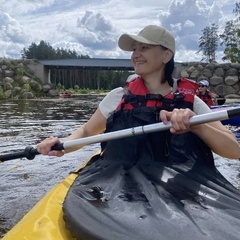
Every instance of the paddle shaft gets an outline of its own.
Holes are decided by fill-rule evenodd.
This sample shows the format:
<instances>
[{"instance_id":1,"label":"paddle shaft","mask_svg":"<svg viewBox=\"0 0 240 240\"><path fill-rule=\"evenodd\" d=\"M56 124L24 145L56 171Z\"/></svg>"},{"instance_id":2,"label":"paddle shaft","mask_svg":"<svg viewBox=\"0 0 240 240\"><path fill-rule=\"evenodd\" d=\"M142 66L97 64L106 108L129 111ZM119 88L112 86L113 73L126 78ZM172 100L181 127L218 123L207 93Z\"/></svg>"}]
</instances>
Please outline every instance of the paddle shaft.
<instances>
[{"instance_id":1,"label":"paddle shaft","mask_svg":"<svg viewBox=\"0 0 240 240\"><path fill-rule=\"evenodd\" d=\"M112 132L97 135L64 142L53 146L51 150L57 150L59 151L73 147L79 146L79 148L84 146L90 144L112 140L149 133L160 131L169 130L172 126L171 121L165 124L161 123L150 124L148 125L130 128ZM190 124L195 125L210 122L223 120L238 116L240 116L240 108L233 108L233 109L217 111L209 113L194 116L190 118ZM40 154L35 147L27 146L23 151L7 154L0 156L0 161L2 162L18 158L22 158L24 157L30 160L34 159L36 155Z\"/></svg>"}]
</instances>

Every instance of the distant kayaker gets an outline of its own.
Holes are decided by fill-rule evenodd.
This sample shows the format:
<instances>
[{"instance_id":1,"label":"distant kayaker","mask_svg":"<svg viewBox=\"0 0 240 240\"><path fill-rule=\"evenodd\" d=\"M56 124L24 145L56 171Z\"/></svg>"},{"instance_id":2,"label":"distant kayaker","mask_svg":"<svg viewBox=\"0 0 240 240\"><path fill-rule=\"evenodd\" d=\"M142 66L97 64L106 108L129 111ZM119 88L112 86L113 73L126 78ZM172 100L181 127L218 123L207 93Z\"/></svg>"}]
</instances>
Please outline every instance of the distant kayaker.
<instances>
[{"instance_id":1,"label":"distant kayaker","mask_svg":"<svg viewBox=\"0 0 240 240\"><path fill-rule=\"evenodd\" d=\"M203 80L199 81L198 85L198 89L196 93L197 96L206 103L209 107L212 106L217 105L217 101L216 100L217 94L214 93L210 91L209 84L210 83L206 80Z\"/></svg>"},{"instance_id":2,"label":"distant kayaker","mask_svg":"<svg viewBox=\"0 0 240 240\"><path fill-rule=\"evenodd\" d=\"M173 91L182 92L180 96L174 95L177 97L173 101L178 101L182 96L186 100L172 108L168 107L161 108L163 99L149 100L159 102L158 106L159 117L155 117L156 121L161 121L165 123L170 120L173 126L170 130L171 134L181 134L189 131L201 138L214 152L224 157L236 159L240 158L240 150L239 145L233 133L222 125L220 121L202 124L190 127L189 120L193 115L211 112L208 106L195 95L196 91L192 85L189 89L189 81L186 85L186 80L173 81L172 74L174 68L175 40L171 33L162 27L150 25L140 31L138 35L123 34L118 41L119 47L123 50L132 52L131 59L134 66L135 72L140 77L130 83L138 82L143 87L150 97L162 96L164 98L174 96ZM106 130L107 120L112 114L116 114L116 110L119 105L120 101L126 102L126 88L119 87L111 91L100 103L96 111L89 120L82 126L65 139L66 141L98 134ZM77 150L75 147L64 151L51 151L51 147L55 144L61 141L55 137L51 137L42 141L38 146L38 151L42 154L61 157L66 152ZM190 95L183 92L185 87L190 94ZM131 91L138 91L135 85L131 86L135 89ZM118 114L122 111L118 108ZM138 98L134 100L140 101Z\"/></svg>"}]
</instances>

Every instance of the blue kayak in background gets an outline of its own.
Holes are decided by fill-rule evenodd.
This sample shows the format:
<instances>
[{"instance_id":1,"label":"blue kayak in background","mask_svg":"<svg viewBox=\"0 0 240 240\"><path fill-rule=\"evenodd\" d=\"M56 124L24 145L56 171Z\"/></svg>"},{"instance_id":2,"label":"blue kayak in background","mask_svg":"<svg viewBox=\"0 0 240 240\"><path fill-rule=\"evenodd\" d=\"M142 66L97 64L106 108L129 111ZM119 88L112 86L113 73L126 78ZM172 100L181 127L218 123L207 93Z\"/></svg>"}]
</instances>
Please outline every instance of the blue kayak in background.
<instances>
[{"instance_id":1,"label":"blue kayak in background","mask_svg":"<svg viewBox=\"0 0 240 240\"><path fill-rule=\"evenodd\" d=\"M227 109L239 108L240 106L240 104L234 104L232 105L218 105L209 107L213 110L211 111L229 110ZM225 120L221 120L222 124L226 125L239 126L240 124L240 116L236 117L235 117Z\"/></svg>"}]
</instances>

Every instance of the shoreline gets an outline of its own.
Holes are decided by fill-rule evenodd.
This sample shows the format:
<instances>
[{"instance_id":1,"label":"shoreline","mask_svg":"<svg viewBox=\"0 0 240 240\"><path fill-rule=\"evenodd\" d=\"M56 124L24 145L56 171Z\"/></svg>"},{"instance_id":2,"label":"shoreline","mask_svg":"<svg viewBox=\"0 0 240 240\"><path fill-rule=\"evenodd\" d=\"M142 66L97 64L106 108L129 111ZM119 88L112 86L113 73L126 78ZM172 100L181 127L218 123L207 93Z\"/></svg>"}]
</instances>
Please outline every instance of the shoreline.
<instances>
[{"instance_id":1,"label":"shoreline","mask_svg":"<svg viewBox=\"0 0 240 240\"><path fill-rule=\"evenodd\" d=\"M226 98L226 100L225 104L231 104L240 103L240 98Z\"/></svg>"}]
</instances>

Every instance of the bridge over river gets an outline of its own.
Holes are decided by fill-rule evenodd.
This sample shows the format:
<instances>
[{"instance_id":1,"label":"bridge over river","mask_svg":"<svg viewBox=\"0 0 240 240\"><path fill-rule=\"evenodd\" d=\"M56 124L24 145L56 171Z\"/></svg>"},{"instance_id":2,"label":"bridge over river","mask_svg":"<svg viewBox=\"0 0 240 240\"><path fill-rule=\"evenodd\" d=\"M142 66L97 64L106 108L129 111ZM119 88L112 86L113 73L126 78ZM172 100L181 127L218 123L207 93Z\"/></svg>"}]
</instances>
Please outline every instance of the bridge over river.
<instances>
[{"instance_id":1,"label":"bridge over river","mask_svg":"<svg viewBox=\"0 0 240 240\"><path fill-rule=\"evenodd\" d=\"M28 66L31 71L33 71L36 76L44 82L49 83L51 82L51 70L56 69L70 69L74 70L78 69L85 70L109 70L130 71L134 71L132 63L130 59L119 59L97 58L80 58L78 59L70 59L48 60L41 60L29 63ZM175 68L176 70L179 64L180 63L175 63ZM176 72L175 75L179 75Z\"/></svg>"}]
</instances>

